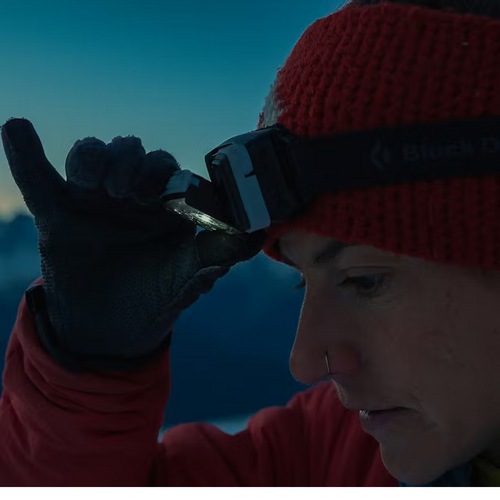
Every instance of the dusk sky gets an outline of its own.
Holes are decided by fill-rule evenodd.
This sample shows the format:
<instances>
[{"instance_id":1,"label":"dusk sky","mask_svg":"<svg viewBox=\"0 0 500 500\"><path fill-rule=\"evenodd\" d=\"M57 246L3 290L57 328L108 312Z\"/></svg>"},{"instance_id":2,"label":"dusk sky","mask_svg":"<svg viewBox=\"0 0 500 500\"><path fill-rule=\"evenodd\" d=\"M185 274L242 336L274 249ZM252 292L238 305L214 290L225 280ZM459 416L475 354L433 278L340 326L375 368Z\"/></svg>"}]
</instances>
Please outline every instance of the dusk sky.
<instances>
[{"instance_id":1,"label":"dusk sky","mask_svg":"<svg viewBox=\"0 0 500 500\"><path fill-rule=\"evenodd\" d=\"M147 152L161 148L173 154L183 167L207 176L203 155L229 137L255 129L264 100L276 73L305 29L314 21L335 11L340 0L256 0L252 1L150 0L135 1L101 0L72 1L62 0L0 0L0 52L2 63L2 78L0 82L0 125L12 117L24 117L31 120L40 136L48 158L63 175L66 155L76 140L92 135L109 143L115 136L134 135L141 138ZM3 151L0 147L0 217L27 210L12 178Z\"/></svg>"}]
</instances>

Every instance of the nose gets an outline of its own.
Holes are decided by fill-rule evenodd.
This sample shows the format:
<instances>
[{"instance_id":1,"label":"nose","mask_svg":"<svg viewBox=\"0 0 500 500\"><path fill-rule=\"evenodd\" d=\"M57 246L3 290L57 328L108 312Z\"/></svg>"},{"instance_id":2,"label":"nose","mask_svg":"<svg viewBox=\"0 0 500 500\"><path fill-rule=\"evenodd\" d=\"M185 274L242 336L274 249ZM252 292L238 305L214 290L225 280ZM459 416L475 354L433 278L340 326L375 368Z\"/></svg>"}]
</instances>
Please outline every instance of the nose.
<instances>
[{"instance_id":1,"label":"nose","mask_svg":"<svg viewBox=\"0 0 500 500\"><path fill-rule=\"evenodd\" d=\"M308 301L306 296L302 309L300 320L290 358L290 371L296 380L309 386L327 378L340 383L356 374L361 368L363 364L363 358L362 354L349 337L347 323L338 317L338 321L334 321L336 311L312 300Z\"/></svg>"}]
</instances>

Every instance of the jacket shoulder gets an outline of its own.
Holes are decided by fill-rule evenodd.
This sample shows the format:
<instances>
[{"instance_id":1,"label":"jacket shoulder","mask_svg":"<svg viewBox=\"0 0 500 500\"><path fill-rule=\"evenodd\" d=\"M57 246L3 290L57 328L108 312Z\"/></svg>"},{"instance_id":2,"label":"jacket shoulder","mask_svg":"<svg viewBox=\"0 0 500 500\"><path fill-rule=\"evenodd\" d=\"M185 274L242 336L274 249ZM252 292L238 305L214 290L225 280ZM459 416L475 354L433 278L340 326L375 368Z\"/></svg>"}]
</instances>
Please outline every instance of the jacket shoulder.
<instances>
[{"instance_id":1,"label":"jacket shoulder","mask_svg":"<svg viewBox=\"0 0 500 500\"><path fill-rule=\"evenodd\" d=\"M304 428L307 435L306 440L309 444L310 481L313 485L324 483L324 478L328 477L328 485L337 486L399 486L398 481L389 474L382 461L378 442L370 435L365 432L360 425L358 412L347 410L342 404L338 396L337 388L333 382L322 382L316 386L297 395L290 402L289 407L299 408L304 420ZM320 463L324 467L317 467Z\"/></svg>"},{"instance_id":2,"label":"jacket shoulder","mask_svg":"<svg viewBox=\"0 0 500 500\"><path fill-rule=\"evenodd\" d=\"M229 435L208 424L185 424L174 427L164 434L162 442L162 456L157 464L155 484L173 486L215 485L220 486L398 486L397 481L389 475L381 461L378 443L361 429L356 414L345 409L339 400L335 386L331 383L324 383L296 395L286 407L272 407L261 410L251 418L246 429L235 435Z\"/></svg>"}]
</instances>

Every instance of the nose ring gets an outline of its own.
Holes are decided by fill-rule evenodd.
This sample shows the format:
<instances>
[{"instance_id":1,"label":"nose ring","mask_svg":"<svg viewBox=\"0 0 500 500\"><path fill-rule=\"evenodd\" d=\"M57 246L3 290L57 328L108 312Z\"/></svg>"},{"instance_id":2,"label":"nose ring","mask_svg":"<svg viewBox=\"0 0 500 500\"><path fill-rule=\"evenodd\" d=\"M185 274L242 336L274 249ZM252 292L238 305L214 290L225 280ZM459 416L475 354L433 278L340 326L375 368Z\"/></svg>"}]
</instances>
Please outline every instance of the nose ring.
<instances>
[{"instance_id":1,"label":"nose ring","mask_svg":"<svg viewBox=\"0 0 500 500\"><path fill-rule=\"evenodd\" d=\"M325 362L327 369L328 375L330 375L332 374L330 368L329 362L328 351L325 351Z\"/></svg>"}]
</instances>

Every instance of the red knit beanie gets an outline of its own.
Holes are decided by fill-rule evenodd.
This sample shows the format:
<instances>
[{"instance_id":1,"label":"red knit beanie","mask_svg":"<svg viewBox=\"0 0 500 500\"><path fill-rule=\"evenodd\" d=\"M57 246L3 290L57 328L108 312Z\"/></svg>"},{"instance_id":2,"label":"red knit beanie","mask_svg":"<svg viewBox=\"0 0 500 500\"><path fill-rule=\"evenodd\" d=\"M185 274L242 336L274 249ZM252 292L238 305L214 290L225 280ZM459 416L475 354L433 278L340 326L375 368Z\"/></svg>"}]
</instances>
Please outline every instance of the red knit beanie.
<instances>
[{"instance_id":1,"label":"red knit beanie","mask_svg":"<svg viewBox=\"0 0 500 500\"><path fill-rule=\"evenodd\" d=\"M259 128L279 123L297 135L306 137L372 129L381 127L500 115L500 21L480 16L439 11L426 8L382 2L373 6L356 7L351 5L314 23L305 31L277 76L259 120ZM461 265L500 269L500 175L415 182L406 184L345 191L320 196L295 219L269 227L265 254L280 261L278 238L287 232L300 230L346 242L356 242L374 246L390 252Z\"/></svg>"}]
</instances>

